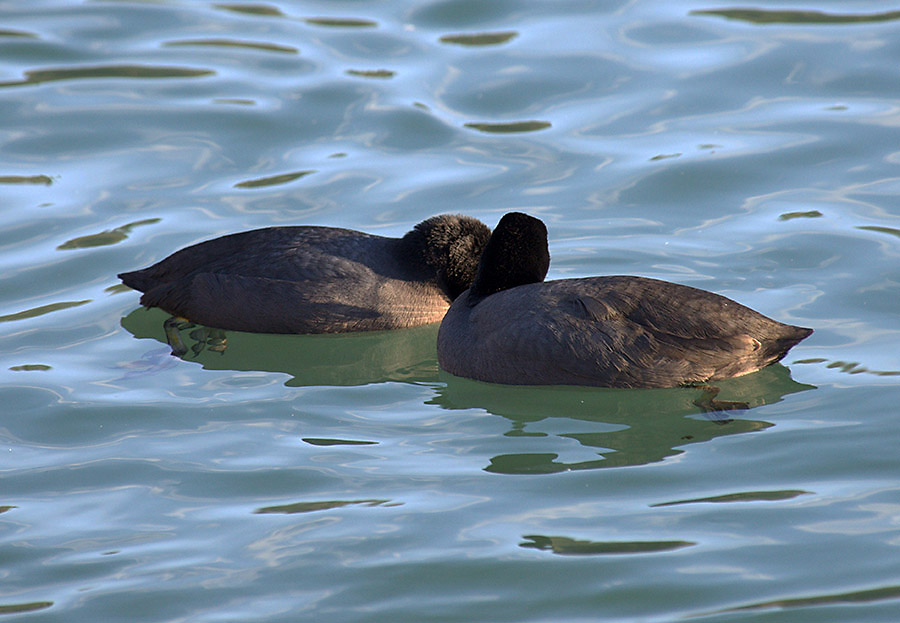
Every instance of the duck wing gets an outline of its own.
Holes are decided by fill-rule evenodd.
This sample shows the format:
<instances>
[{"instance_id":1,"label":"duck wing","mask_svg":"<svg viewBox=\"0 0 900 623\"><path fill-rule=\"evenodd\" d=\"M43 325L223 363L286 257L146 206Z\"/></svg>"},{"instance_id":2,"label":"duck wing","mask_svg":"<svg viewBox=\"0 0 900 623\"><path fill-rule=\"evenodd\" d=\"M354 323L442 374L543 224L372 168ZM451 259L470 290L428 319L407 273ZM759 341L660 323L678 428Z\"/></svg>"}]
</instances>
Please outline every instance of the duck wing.
<instances>
[{"instance_id":1,"label":"duck wing","mask_svg":"<svg viewBox=\"0 0 900 623\"><path fill-rule=\"evenodd\" d=\"M499 383L557 385L592 385L610 387L668 387L746 374L780 359L791 346L808 335L810 330L781 324L722 296L689 287L645 278L628 276L560 280L519 286L488 296L470 308L464 300L455 302L441 326L438 351L442 367L453 373Z\"/></svg>"},{"instance_id":2,"label":"duck wing","mask_svg":"<svg viewBox=\"0 0 900 623\"><path fill-rule=\"evenodd\" d=\"M397 240L339 228L304 226L274 227L235 233L199 243L180 250L148 268L118 275L126 285L143 292L167 283L173 283L200 273L252 276L291 281L314 280L327 280L346 271L348 262L366 265L371 269L393 276L400 270L395 251Z\"/></svg>"},{"instance_id":3,"label":"duck wing","mask_svg":"<svg viewBox=\"0 0 900 623\"><path fill-rule=\"evenodd\" d=\"M581 355L561 358L571 373L585 375L596 374L596 365L604 366L617 386L671 386L736 376L757 370L781 359L792 346L810 334L811 330L780 323L721 295L683 285L640 277L616 276L561 281L553 298L557 299L559 312L551 314L560 325L560 348Z\"/></svg>"}]
</instances>

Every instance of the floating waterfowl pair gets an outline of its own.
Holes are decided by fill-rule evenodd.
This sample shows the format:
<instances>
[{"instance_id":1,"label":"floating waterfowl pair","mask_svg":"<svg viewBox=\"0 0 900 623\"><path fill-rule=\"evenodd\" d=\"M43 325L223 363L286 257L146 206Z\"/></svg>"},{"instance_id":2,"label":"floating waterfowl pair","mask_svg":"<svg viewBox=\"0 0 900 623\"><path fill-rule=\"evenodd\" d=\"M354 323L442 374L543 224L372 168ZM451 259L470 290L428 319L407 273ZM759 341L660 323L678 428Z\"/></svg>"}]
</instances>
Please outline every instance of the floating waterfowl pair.
<instances>
[{"instance_id":1,"label":"floating waterfowl pair","mask_svg":"<svg viewBox=\"0 0 900 623\"><path fill-rule=\"evenodd\" d=\"M268 333L328 333L396 329L441 321L437 346L439 365L452 374L488 382L522 385L582 385L612 387L673 387L744 375L776 362L813 330L780 323L720 295L687 286L642 277L616 276L544 281L550 263L546 226L538 219L522 213L508 213L492 232L476 218L442 215L425 220L401 238L387 238L344 229L324 227L275 227L233 234L188 247L145 269L118 275L125 284L144 293L140 303L212 328Z\"/></svg>"}]
</instances>

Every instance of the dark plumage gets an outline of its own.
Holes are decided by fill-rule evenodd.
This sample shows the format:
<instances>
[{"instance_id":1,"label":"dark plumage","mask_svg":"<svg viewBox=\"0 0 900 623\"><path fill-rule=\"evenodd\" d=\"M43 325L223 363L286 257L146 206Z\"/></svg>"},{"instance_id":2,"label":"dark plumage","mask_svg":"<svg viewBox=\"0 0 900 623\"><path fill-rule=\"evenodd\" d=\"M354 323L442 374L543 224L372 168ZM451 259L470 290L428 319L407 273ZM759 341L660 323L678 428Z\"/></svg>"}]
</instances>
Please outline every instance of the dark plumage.
<instances>
[{"instance_id":1,"label":"dark plumage","mask_svg":"<svg viewBox=\"0 0 900 623\"><path fill-rule=\"evenodd\" d=\"M695 288L643 277L617 276L543 281L549 266L546 226L539 220L519 212L504 215L490 238L471 289L456 299L442 322L438 338L438 356L441 367L456 375L495 383L541 385L586 385L612 387L667 387L705 382L750 373L781 359L792 346L811 334L813 330L779 323L725 297Z\"/></svg>"},{"instance_id":2,"label":"dark plumage","mask_svg":"<svg viewBox=\"0 0 900 623\"><path fill-rule=\"evenodd\" d=\"M423 221L401 238L388 238L345 229L313 226L274 227L233 234L190 246L145 269L118 275L126 285L143 292L141 305L160 308L172 314L209 327L264 333L331 333L405 328L440 321L453 299L470 285L491 230L475 218L456 215L439 215Z\"/></svg>"}]
</instances>

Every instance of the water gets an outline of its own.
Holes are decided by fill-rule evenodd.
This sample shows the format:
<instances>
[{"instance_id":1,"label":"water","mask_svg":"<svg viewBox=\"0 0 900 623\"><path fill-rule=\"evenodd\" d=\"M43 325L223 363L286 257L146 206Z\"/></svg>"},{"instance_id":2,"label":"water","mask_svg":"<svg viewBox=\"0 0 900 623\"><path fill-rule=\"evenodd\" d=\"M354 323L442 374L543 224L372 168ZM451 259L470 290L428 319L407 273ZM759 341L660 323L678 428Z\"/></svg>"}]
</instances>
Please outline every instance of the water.
<instances>
[{"instance_id":1,"label":"water","mask_svg":"<svg viewBox=\"0 0 900 623\"><path fill-rule=\"evenodd\" d=\"M897 306L900 283L898 13L878 1L819 1L796 4L565 0L556 2L150 2L0 1L0 441L5 456L0 483L0 614L32 621L677 621L896 621L900 612ZM639 273L714 290L779 319L817 329L780 366L720 384L720 399L748 402L752 408L712 417L694 405L702 391L497 387L450 377L437 369L434 328L359 336L271 336L229 334L226 352L203 349L184 361L171 358L162 342L162 312L138 310L137 295L118 284L114 273L142 267L185 245L224 233L282 223L335 225L395 236L436 212L465 212L492 224L508 210L525 210L548 223L553 277Z\"/></svg>"}]
</instances>

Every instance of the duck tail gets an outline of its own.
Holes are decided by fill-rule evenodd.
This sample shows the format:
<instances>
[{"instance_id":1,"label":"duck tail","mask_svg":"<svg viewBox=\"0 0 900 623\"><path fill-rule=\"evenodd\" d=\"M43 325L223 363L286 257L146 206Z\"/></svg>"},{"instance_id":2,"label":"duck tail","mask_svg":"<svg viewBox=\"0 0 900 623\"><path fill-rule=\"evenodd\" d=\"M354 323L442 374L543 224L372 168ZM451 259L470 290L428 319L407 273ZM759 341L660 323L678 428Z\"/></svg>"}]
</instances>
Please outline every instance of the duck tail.
<instances>
[{"instance_id":1,"label":"duck tail","mask_svg":"<svg viewBox=\"0 0 900 623\"><path fill-rule=\"evenodd\" d=\"M763 342L764 356L770 364L782 359L788 352L791 348L813 333L813 329L788 325L783 325L783 331L769 340Z\"/></svg>"},{"instance_id":2,"label":"duck tail","mask_svg":"<svg viewBox=\"0 0 900 623\"><path fill-rule=\"evenodd\" d=\"M118 274L117 276L124 284L133 289L142 292L146 292L152 285L149 280L145 270L139 270L137 271L126 272Z\"/></svg>"}]
</instances>

